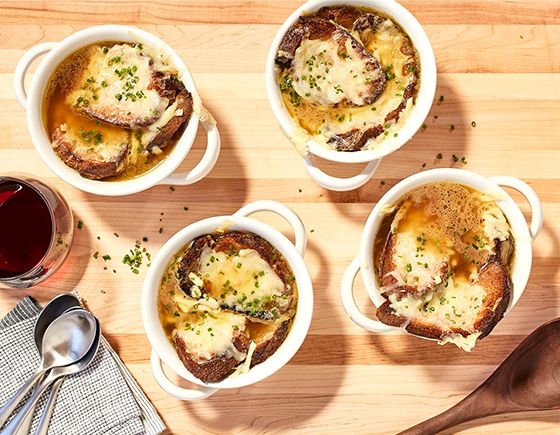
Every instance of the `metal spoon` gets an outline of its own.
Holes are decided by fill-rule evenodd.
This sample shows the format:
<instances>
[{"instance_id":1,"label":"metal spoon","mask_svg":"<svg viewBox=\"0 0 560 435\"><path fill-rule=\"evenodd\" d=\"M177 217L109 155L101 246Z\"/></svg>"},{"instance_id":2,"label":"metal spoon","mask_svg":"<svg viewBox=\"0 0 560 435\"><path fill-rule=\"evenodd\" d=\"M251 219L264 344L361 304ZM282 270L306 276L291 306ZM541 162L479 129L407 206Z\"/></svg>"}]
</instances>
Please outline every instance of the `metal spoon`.
<instances>
[{"instance_id":1,"label":"metal spoon","mask_svg":"<svg viewBox=\"0 0 560 435\"><path fill-rule=\"evenodd\" d=\"M42 344L42 357L40 365L32 376L0 410L0 425L4 424L16 407L27 393L47 371L55 367L62 367L76 362L82 358L90 348L95 338L96 326L95 317L86 311L78 311L64 314L52 323L45 332Z\"/></svg>"},{"instance_id":2,"label":"metal spoon","mask_svg":"<svg viewBox=\"0 0 560 435\"><path fill-rule=\"evenodd\" d=\"M55 381L60 378L78 373L86 368L93 360L98 350L100 341L101 331L99 321L87 311L77 310L73 310L63 315L61 319L67 316L83 315L85 313L92 317L94 324L94 336L88 350L83 357L74 363L66 366L58 367L53 368L39 384L33 392L30 398L16 415L0 433L3 435L15 435L21 433L19 430L23 421L33 408L45 390ZM43 430L40 423L37 431ZM46 421L42 423L48 425L50 421ZM45 333L45 340L49 337Z\"/></svg>"},{"instance_id":3,"label":"metal spoon","mask_svg":"<svg viewBox=\"0 0 560 435\"><path fill-rule=\"evenodd\" d=\"M63 294L54 298L44 307L35 321L34 332L34 338L39 354L42 355L42 343L45 332L49 325L55 320L70 309L82 307L81 306L78 298L70 294ZM36 407L34 407L22 424L21 429L22 433L29 434L36 408ZM54 384L49 397L49 401L55 391L56 386L63 381L61 379Z\"/></svg>"},{"instance_id":4,"label":"metal spoon","mask_svg":"<svg viewBox=\"0 0 560 435\"><path fill-rule=\"evenodd\" d=\"M46 403L39 422L34 435L47 435L48 429L49 424L53 414L59 391L61 386L64 381L65 377L61 377L54 381L50 391L49 396ZM66 312L81 309L80 305L77 307L70 307ZM27 426L27 432L22 432L26 434L30 432Z\"/></svg>"}]
</instances>

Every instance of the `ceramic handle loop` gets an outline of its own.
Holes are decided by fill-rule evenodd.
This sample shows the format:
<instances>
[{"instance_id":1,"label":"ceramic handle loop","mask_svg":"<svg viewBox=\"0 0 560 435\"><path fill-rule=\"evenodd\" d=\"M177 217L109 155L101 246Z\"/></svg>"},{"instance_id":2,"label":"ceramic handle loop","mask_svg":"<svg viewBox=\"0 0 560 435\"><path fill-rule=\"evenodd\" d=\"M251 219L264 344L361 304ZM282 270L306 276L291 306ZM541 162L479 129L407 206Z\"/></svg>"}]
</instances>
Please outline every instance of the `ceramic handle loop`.
<instances>
[{"instance_id":1,"label":"ceramic handle loop","mask_svg":"<svg viewBox=\"0 0 560 435\"><path fill-rule=\"evenodd\" d=\"M162 362L155 351L152 350L150 359L153 375L160 387L169 394L182 400L189 401L195 401L207 398L214 394L219 390L215 388L205 387L201 386L197 389L187 389L178 386L171 381L163 371Z\"/></svg>"},{"instance_id":2,"label":"ceramic handle loop","mask_svg":"<svg viewBox=\"0 0 560 435\"><path fill-rule=\"evenodd\" d=\"M13 85L15 94L18 101L24 110L26 109L27 99L27 94L25 88L25 77L28 69L32 62L38 57L48 52L54 48L57 43L53 42L46 42L35 46L28 50L22 57L17 64L14 72Z\"/></svg>"},{"instance_id":3,"label":"ceramic handle loop","mask_svg":"<svg viewBox=\"0 0 560 435\"><path fill-rule=\"evenodd\" d=\"M233 214L234 217L239 216L245 217L253 213L261 211L268 211L276 213L283 218L292 226L295 237L295 246L297 251L303 256L305 251L307 240L305 228L299 216L288 207L278 202L269 200L261 200L246 205Z\"/></svg>"},{"instance_id":4,"label":"ceramic handle loop","mask_svg":"<svg viewBox=\"0 0 560 435\"><path fill-rule=\"evenodd\" d=\"M157 183L159 185L188 185L196 183L207 176L216 164L220 152L221 144L221 139L216 124L209 120L201 121L201 122L207 133L207 148L201 160L194 168L187 172L173 174L169 176Z\"/></svg>"},{"instance_id":5,"label":"ceramic handle loop","mask_svg":"<svg viewBox=\"0 0 560 435\"><path fill-rule=\"evenodd\" d=\"M347 178L341 178L332 176L327 174L316 166L313 155L309 154L304 159L304 164L307 171L313 180L318 183L321 187L335 191L348 191L356 189L368 182L372 177L377 169L382 159L380 159L369 162L367 166L357 175Z\"/></svg>"},{"instance_id":6,"label":"ceramic handle loop","mask_svg":"<svg viewBox=\"0 0 560 435\"><path fill-rule=\"evenodd\" d=\"M340 292L340 297L344 310L352 321L363 328L373 332L385 333L402 330L399 328L387 325L377 320L372 319L363 314L358 307L355 301L353 293L353 284L356 276L360 268L360 260L357 256L347 268L343 277Z\"/></svg>"},{"instance_id":7,"label":"ceramic handle loop","mask_svg":"<svg viewBox=\"0 0 560 435\"><path fill-rule=\"evenodd\" d=\"M532 240L536 239L542 228L544 218L542 204L535 191L526 183L518 178L506 176L497 176L489 178L491 181L499 185L515 189L525 196L531 208L531 221L529 225L529 230Z\"/></svg>"}]
</instances>

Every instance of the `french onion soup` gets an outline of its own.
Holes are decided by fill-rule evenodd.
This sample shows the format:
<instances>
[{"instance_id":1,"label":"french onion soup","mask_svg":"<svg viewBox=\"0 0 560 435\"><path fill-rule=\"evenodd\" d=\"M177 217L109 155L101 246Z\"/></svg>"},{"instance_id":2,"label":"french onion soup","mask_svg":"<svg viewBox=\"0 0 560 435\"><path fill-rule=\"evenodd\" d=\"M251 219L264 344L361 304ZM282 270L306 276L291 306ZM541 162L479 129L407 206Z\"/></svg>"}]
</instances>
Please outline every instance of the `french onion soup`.
<instances>
[{"instance_id":1,"label":"french onion soup","mask_svg":"<svg viewBox=\"0 0 560 435\"><path fill-rule=\"evenodd\" d=\"M306 136L331 149L342 151L372 150L383 141L397 137L401 126L411 110L419 87L420 67L418 54L409 37L395 20L371 8L348 6L332 6L322 8L312 15L303 15L284 35L275 58L281 95L287 110L301 128Z\"/></svg>"},{"instance_id":2,"label":"french onion soup","mask_svg":"<svg viewBox=\"0 0 560 435\"><path fill-rule=\"evenodd\" d=\"M439 340L441 344L452 342L468 352L474 347L476 340L489 334L502 317L509 303L511 290L510 269L514 244L509 223L493 197L464 185L446 182L422 185L409 192L388 210L376 238L373 252L379 286L383 295L388 300L376 311L379 320L389 325L404 327L412 334Z\"/></svg>"},{"instance_id":3,"label":"french onion soup","mask_svg":"<svg viewBox=\"0 0 560 435\"><path fill-rule=\"evenodd\" d=\"M296 311L297 301L297 288L295 278L285 258L268 241L250 232L228 231L213 233L198 237L178 253L169 265L160 285L158 300L159 317L167 336L186 368L195 376L205 382L218 382L235 373L243 373L263 362L274 353L286 338Z\"/></svg>"},{"instance_id":4,"label":"french onion soup","mask_svg":"<svg viewBox=\"0 0 560 435\"><path fill-rule=\"evenodd\" d=\"M106 41L83 47L69 56L57 67L48 84L43 103L44 124L54 150L66 165L79 172L82 177L101 180L127 180L142 175L160 163L173 148L193 111L193 97L178 77L178 73L167 57L139 43L135 44L111 41Z\"/></svg>"}]
</instances>

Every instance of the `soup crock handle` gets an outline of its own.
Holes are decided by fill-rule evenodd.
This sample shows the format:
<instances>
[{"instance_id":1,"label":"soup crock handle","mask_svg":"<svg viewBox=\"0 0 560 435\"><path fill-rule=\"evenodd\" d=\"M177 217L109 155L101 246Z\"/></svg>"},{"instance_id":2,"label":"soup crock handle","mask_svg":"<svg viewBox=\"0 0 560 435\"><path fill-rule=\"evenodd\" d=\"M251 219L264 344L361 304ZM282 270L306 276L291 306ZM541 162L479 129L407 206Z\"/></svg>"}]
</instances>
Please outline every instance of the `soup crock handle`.
<instances>
[{"instance_id":1,"label":"soup crock handle","mask_svg":"<svg viewBox=\"0 0 560 435\"><path fill-rule=\"evenodd\" d=\"M353 284L356 276L360 268L360 260L357 256L347 268L344 274L341 285L340 294L342 304L345 311L352 321L363 328L373 332L384 333L402 330L399 328L387 325L377 320L372 319L363 314L357 306L353 294Z\"/></svg>"},{"instance_id":2,"label":"soup crock handle","mask_svg":"<svg viewBox=\"0 0 560 435\"><path fill-rule=\"evenodd\" d=\"M313 155L309 154L304 157L304 164L306 169L309 174L320 186L333 191L347 191L356 189L360 187L370 180L380 163L381 159L373 160L364 168L360 174L347 178L341 178L332 176L327 174L316 166Z\"/></svg>"},{"instance_id":3,"label":"soup crock handle","mask_svg":"<svg viewBox=\"0 0 560 435\"><path fill-rule=\"evenodd\" d=\"M56 46L57 42L46 42L37 45L28 50L19 61L14 72L13 85L16 97L18 101L25 111L26 108L27 98L27 94L25 90L25 79L26 73L33 60L51 50Z\"/></svg>"},{"instance_id":4,"label":"soup crock handle","mask_svg":"<svg viewBox=\"0 0 560 435\"><path fill-rule=\"evenodd\" d=\"M296 250L303 256L305 251L307 239L304 225L298 215L288 207L278 202L270 200L260 200L246 205L233 214L233 217L241 216L245 217L253 213L261 211L270 211L276 213L287 221L293 229L294 233Z\"/></svg>"},{"instance_id":5,"label":"soup crock handle","mask_svg":"<svg viewBox=\"0 0 560 435\"><path fill-rule=\"evenodd\" d=\"M491 181L499 185L515 189L525 196L531 208L531 221L529 225L529 230L532 240L536 239L542 228L543 222L543 210L541 202L535 191L527 184L523 181L517 178L506 176L489 177Z\"/></svg>"},{"instance_id":6,"label":"soup crock handle","mask_svg":"<svg viewBox=\"0 0 560 435\"><path fill-rule=\"evenodd\" d=\"M201 160L194 168L187 172L173 174L157 183L159 185L188 185L196 183L205 177L213 168L217 161L220 151L221 141L218 129L214 121L208 119L208 120L200 121L207 132L207 148Z\"/></svg>"},{"instance_id":7,"label":"soup crock handle","mask_svg":"<svg viewBox=\"0 0 560 435\"><path fill-rule=\"evenodd\" d=\"M193 401L201 400L209 397L218 391L219 389L207 387L200 387L197 389L187 389L178 386L171 381L164 372L162 366L162 362L154 350L152 350L151 357L151 364L154 377L161 388L171 395L182 400Z\"/></svg>"}]
</instances>

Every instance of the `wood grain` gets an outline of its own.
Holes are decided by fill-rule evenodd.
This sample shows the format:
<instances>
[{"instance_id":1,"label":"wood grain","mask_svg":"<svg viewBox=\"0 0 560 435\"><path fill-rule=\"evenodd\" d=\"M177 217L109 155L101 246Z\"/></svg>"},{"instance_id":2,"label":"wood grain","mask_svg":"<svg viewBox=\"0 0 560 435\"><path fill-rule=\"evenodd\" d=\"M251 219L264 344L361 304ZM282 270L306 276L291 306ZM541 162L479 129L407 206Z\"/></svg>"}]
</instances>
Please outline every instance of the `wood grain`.
<instances>
[{"instance_id":1,"label":"wood grain","mask_svg":"<svg viewBox=\"0 0 560 435\"><path fill-rule=\"evenodd\" d=\"M397 152L384 159L374 179L356 192L326 192L308 178L300 159L280 131L268 105L264 87L264 59L279 24L301 3L297 1L160 0L148 1L0 1L0 173L16 170L37 174L59 189L71 204L77 220L85 222L82 230L77 230L70 257L62 269L46 283L29 290L3 290L0 294L0 316L29 293L42 302L61 292L77 289L101 320L106 335L158 409L172 433L395 433L447 408L478 386L527 335L541 324L560 315L560 20L559 0L408 0L403 2L424 25L434 47L439 70L437 95L445 96L443 104L435 104L426 122L427 128ZM545 219L543 231L535 243L532 276L519 304L471 354L403 335L374 335L359 328L346 317L339 303L338 289L345 268L357 253L363 224L375 202L397 181L424 168L454 166L451 155L466 156L466 168L487 175L510 175L525 179L543 200ZM265 198L283 201L303 217L310 241L306 258L315 287L314 319L307 340L289 365L265 381L240 390L224 391L200 403L185 403L167 396L156 384L149 368L149 345L142 328L139 299L145 267L135 276L120 261L138 238L149 237L146 246L152 254L175 232L198 219L233 212L245 203ZM41 161L28 136L24 113L11 90L12 73L19 58L33 45L47 41L57 41L82 28L101 23L125 23L137 25L163 38L183 57L192 72L203 101L217 118L224 146L218 163L205 181L171 191L165 185L125 198L103 198L77 191L54 176ZM466 434L523 433L557 434L560 412L554 411L489 418L456 428ZM354 291L360 306L369 315L375 313L359 278ZM202 154L204 139L201 133L182 168L191 167ZM326 163L322 167L334 174L351 174L362 166L339 167ZM284 223L271 215L258 213L258 217L292 236ZM91 258L94 251L112 255L108 262ZM519 194L513 194L527 217L531 212Z\"/></svg>"}]
</instances>

